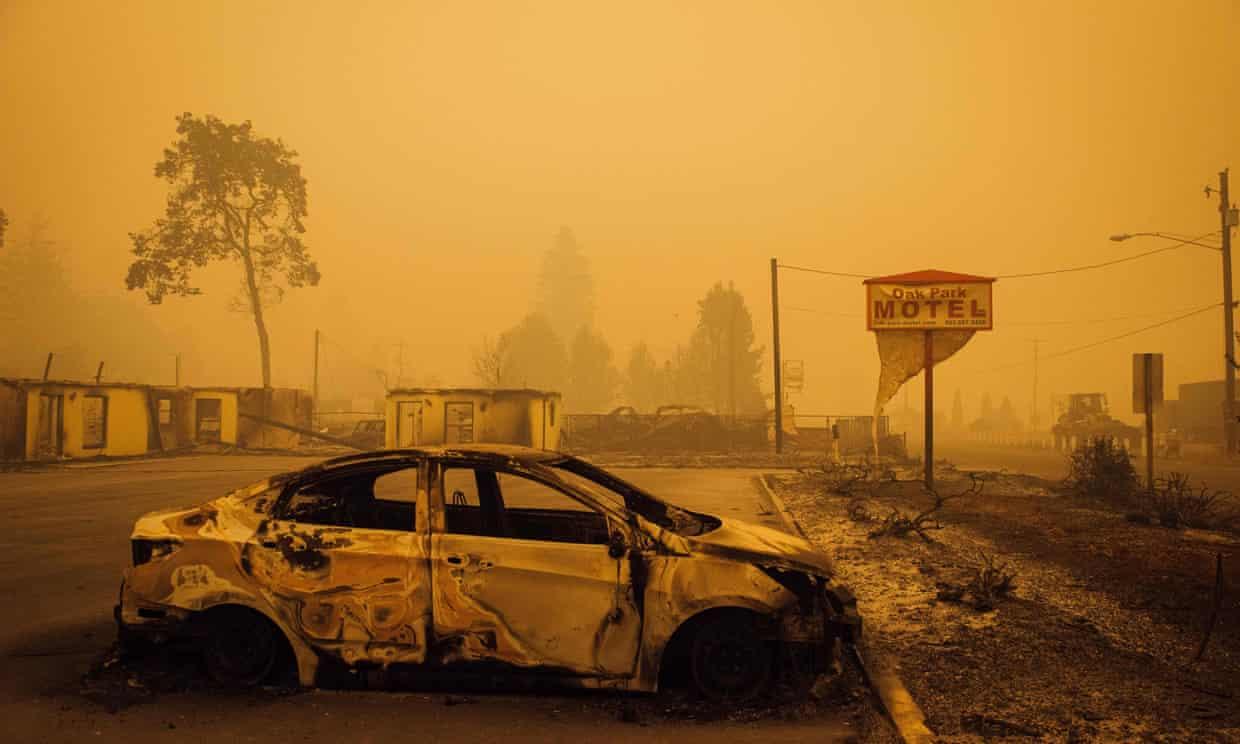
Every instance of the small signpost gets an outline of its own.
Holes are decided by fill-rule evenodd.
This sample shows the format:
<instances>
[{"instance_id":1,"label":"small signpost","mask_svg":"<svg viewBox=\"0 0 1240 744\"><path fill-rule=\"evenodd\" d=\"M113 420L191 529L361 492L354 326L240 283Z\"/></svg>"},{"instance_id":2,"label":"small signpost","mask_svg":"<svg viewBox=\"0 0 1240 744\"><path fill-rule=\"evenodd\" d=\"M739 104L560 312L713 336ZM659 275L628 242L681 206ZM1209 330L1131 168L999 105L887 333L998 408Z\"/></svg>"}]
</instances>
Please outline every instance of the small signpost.
<instances>
[{"instance_id":1,"label":"small signpost","mask_svg":"<svg viewBox=\"0 0 1240 744\"><path fill-rule=\"evenodd\" d=\"M992 289L995 278L935 270L924 270L910 273L865 279L867 329L879 333L895 331L924 331L924 348L921 365L900 378L901 382L912 377L920 368L925 371L924 475L926 488L934 487L933 462L933 369L935 362L934 333L949 331L967 332L992 330L994 326ZM968 333L962 340L938 351L941 362L962 346L972 334Z\"/></svg>"},{"instance_id":2,"label":"small signpost","mask_svg":"<svg viewBox=\"0 0 1240 744\"><path fill-rule=\"evenodd\" d=\"M1164 401L1163 382L1163 353L1134 353L1133 358L1133 413L1145 413L1145 450L1147 485L1152 492L1154 486L1154 442L1153 415L1156 408L1161 407Z\"/></svg>"}]
</instances>

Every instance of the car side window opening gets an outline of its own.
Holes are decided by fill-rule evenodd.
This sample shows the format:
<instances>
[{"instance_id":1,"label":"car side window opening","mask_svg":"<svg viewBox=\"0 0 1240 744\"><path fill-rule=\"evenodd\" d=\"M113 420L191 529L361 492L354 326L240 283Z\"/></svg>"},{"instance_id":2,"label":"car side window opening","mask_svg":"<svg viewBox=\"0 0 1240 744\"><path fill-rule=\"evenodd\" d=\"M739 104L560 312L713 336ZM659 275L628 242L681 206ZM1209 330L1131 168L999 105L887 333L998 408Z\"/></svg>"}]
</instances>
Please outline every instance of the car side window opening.
<instances>
[{"instance_id":1,"label":"car side window opening","mask_svg":"<svg viewBox=\"0 0 1240 744\"><path fill-rule=\"evenodd\" d=\"M278 518L304 524L398 531L415 531L415 521L418 468L414 466L395 470L379 471L372 470L328 477L299 487L279 510Z\"/></svg>"},{"instance_id":2,"label":"car side window opening","mask_svg":"<svg viewBox=\"0 0 1240 744\"><path fill-rule=\"evenodd\" d=\"M609 532L606 517L563 492L536 479L486 468L470 468L450 467L445 470L443 480L446 531L450 533L537 541L604 545L608 543Z\"/></svg>"}]
</instances>

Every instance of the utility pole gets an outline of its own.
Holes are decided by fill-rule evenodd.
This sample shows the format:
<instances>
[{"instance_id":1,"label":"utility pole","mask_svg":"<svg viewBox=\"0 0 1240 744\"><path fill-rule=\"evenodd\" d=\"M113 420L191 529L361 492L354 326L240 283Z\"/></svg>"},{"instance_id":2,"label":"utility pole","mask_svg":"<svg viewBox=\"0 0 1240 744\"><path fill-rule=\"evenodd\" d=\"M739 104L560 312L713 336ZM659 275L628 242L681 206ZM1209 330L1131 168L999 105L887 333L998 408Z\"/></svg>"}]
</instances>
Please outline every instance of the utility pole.
<instances>
[{"instance_id":1,"label":"utility pole","mask_svg":"<svg viewBox=\"0 0 1240 744\"><path fill-rule=\"evenodd\" d=\"M1033 344L1033 380L1032 401L1030 421L1030 431L1035 433L1038 429L1039 422L1038 409L1038 385L1039 363L1039 344L1045 340L1036 338L1031 340Z\"/></svg>"},{"instance_id":2,"label":"utility pole","mask_svg":"<svg viewBox=\"0 0 1240 744\"><path fill-rule=\"evenodd\" d=\"M736 418L735 379L735 329L737 302L737 297L731 297L731 308L729 334L729 362L728 366L729 382L729 403L731 423L735 426Z\"/></svg>"},{"instance_id":3,"label":"utility pole","mask_svg":"<svg viewBox=\"0 0 1240 744\"><path fill-rule=\"evenodd\" d=\"M780 345L777 259L770 258L773 343L774 390L775 430L775 454L781 454L783 446L783 422L782 377Z\"/></svg>"},{"instance_id":4,"label":"utility pole","mask_svg":"<svg viewBox=\"0 0 1240 744\"><path fill-rule=\"evenodd\" d=\"M1147 478L1147 487L1152 494L1155 486L1154 477L1154 440L1153 411L1154 405L1152 391L1154 354L1142 354L1141 363L1143 367L1143 389L1142 393L1145 417L1145 451Z\"/></svg>"},{"instance_id":5,"label":"utility pole","mask_svg":"<svg viewBox=\"0 0 1240 744\"><path fill-rule=\"evenodd\" d=\"M1233 296L1231 262L1231 239L1232 215L1229 198L1229 170L1225 168L1219 175L1219 208L1222 231L1222 258L1224 303L1223 307L1224 321L1224 352L1225 384L1223 408L1226 454L1229 458L1236 450L1236 426L1234 410L1235 389L1236 385L1234 350ZM1211 190L1208 186L1206 192L1208 197Z\"/></svg>"},{"instance_id":6,"label":"utility pole","mask_svg":"<svg viewBox=\"0 0 1240 744\"><path fill-rule=\"evenodd\" d=\"M924 375L925 390L924 419L924 455L925 459L924 478L926 490L934 491L934 472L933 439L934 435L933 376L933 331L926 330L924 334Z\"/></svg>"},{"instance_id":7,"label":"utility pole","mask_svg":"<svg viewBox=\"0 0 1240 744\"><path fill-rule=\"evenodd\" d=\"M404 343L402 338L397 345L398 355L397 383L396 387L399 388L403 387L403 355Z\"/></svg>"},{"instance_id":8,"label":"utility pole","mask_svg":"<svg viewBox=\"0 0 1240 744\"><path fill-rule=\"evenodd\" d=\"M320 342L320 331L316 328L314 336L313 369L312 408L312 420L317 427L317 418L319 403L319 364Z\"/></svg>"}]
</instances>

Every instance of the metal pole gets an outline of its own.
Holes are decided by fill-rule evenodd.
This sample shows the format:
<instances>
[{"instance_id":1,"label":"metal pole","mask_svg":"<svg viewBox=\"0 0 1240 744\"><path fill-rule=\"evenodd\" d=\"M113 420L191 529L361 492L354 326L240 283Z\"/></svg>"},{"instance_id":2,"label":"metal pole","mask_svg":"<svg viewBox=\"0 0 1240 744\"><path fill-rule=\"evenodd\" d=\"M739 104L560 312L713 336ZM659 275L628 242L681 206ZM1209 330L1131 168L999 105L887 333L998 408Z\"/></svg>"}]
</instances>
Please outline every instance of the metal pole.
<instances>
[{"instance_id":1,"label":"metal pole","mask_svg":"<svg viewBox=\"0 0 1240 744\"><path fill-rule=\"evenodd\" d=\"M403 349L404 347L403 338L398 345L398 364L397 387L403 387Z\"/></svg>"},{"instance_id":2,"label":"metal pole","mask_svg":"<svg viewBox=\"0 0 1240 744\"><path fill-rule=\"evenodd\" d=\"M933 399L933 331L926 330L925 335L924 369L925 373L925 416L924 433L925 485L927 489L933 490L934 486L933 455L933 434L934 422Z\"/></svg>"},{"instance_id":3,"label":"metal pole","mask_svg":"<svg viewBox=\"0 0 1240 744\"><path fill-rule=\"evenodd\" d=\"M312 409L312 420L317 426L317 421L319 398L319 361L320 339L320 331L316 328L314 339L313 368Z\"/></svg>"},{"instance_id":4,"label":"metal pole","mask_svg":"<svg viewBox=\"0 0 1240 744\"><path fill-rule=\"evenodd\" d=\"M735 382L735 324L736 310L738 301L736 297L731 297L731 308L728 349L729 359L728 369L729 379L729 405L731 424L735 427L736 415Z\"/></svg>"},{"instance_id":5,"label":"metal pole","mask_svg":"<svg viewBox=\"0 0 1240 744\"><path fill-rule=\"evenodd\" d=\"M98 366L96 375L95 376L95 383L98 385L101 381L102 372L104 367L104 361L101 361Z\"/></svg>"},{"instance_id":6,"label":"metal pole","mask_svg":"<svg viewBox=\"0 0 1240 744\"><path fill-rule=\"evenodd\" d=\"M1030 427L1031 434L1036 432L1040 423L1038 412L1038 385L1039 345L1042 339L1033 339L1034 348L1033 351L1033 384L1032 403Z\"/></svg>"},{"instance_id":7,"label":"metal pole","mask_svg":"<svg viewBox=\"0 0 1240 744\"><path fill-rule=\"evenodd\" d=\"M1143 354L1143 389L1145 416L1146 458L1147 484L1151 492L1154 490L1154 451L1153 436L1154 432L1153 425L1152 365L1153 354Z\"/></svg>"},{"instance_id":8,"label":"metal pole","mask_svg":"<svg viewBox=\"0 0 1240 744\"><path fill-rule=\"evenodd\" d=\"M1224 363L1225 369L1224 430L1227 456L1231 456L1236 450L1236 430L1234 416L1234 405L1236 380L1235 373L1234 348L1233 297L1231 265L1231 229L1229 216L1229 170L1225 169L1219 173L1219 207L1222 231L1223 290L1224 296Z\"/></svg>"},{"instance_id":9,"label":"metal pole","mask_svg":"<svg viewBox=\"0 0 1240 744\"><path fill-rule=\"evenodd\" d=\"M50 371L52 365L54 354L53 352L49 352L46 361L42 379L46 381L49 377Z\"/></svg>"},{"instance_id":10,"label":"metal pole","mask_svg":"<svg viewBox=\"0 0 1240 744\"><path fill-rule=\"evenodd\" d=\"M770 258L773 343L775 429L775 454L781 454L783 447L783 422L782 377L780 342L778 289L777 258Z\"/></svg>"}]
</instances>

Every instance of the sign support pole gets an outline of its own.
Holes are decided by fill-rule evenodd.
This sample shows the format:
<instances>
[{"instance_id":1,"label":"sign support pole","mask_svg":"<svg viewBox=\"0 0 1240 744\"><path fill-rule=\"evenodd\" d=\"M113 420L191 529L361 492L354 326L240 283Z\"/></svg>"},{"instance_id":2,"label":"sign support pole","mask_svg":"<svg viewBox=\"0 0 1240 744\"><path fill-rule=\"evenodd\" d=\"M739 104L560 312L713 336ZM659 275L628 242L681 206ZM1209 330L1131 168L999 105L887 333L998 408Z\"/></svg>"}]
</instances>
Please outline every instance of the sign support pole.
<instances>
[{"instance_id":1,"label":"sign support pole","mask_svg":"<svg viewBox=\"0 0 1240 744\"><path fill-rule=\"evenodd\" d=\"M1147 485L1152 493L1154 489L1154 446L1153 437L1154 433L1153 424L1153 376L1153 354L1143 354L1144 380L1143 391L1145 415L1145 437L1146 445L1145 450L1147 478Z\"/></svg>"},{"instance_id":2,"label":"sign support pole","mask_svg":"<svg viewBox=\"0 0 1240 744\"><path fill-rule=\"evenodd\" d=\"M934 486L933 430L934 426L933 391L933 332L928 330L925 333L925 354L924 358L925 386L925 397L924 410L925 416L924 433L925 487L929 490L933 490Z\"/></svg>"},{"instance_id":3,"label":"sign support pole","mask_svg":"<svg viewBox=\"0 0 1240 744\"><path fill-rule=\"evenodd\" d=\"M783 404L782 365L780 345L779 311L778 292L778 266L776 258L770 258L773 347L774 398L774 441L776 454L781 454L783 450Z\"/></svg>"}]
</instances>

